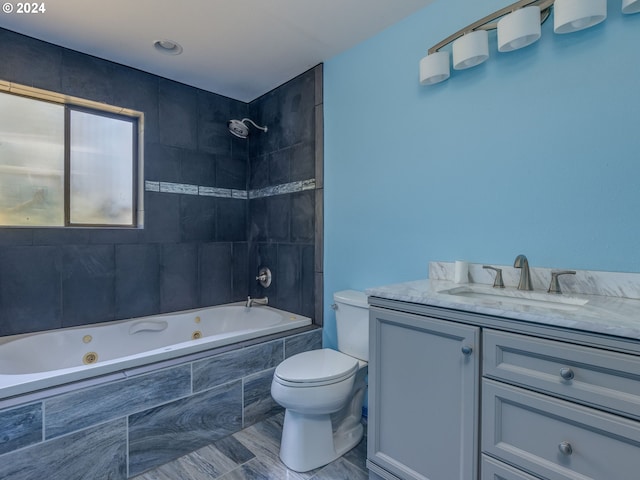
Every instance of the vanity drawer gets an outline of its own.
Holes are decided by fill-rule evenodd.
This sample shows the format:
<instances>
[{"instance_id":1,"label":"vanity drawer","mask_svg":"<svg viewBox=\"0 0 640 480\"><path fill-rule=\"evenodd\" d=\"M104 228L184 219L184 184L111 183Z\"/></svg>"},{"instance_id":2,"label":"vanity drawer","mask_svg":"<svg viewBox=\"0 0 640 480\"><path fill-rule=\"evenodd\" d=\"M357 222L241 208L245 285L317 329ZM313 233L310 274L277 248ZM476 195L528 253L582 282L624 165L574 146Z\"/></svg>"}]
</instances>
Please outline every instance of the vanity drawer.
<instances>
[{"instance_id":1,"label":"vanity drawer","mask_svg":"<svg viewBox=\"0 0 640 480\"><path fill-rule=\"evenodd\" d=\"M482 456L481 469L481 480L539 480L539 478L528 474L503 463L493 458L483 454Z\"/></svg>"},{"instance_id":2,"label":"vanity drawer","mask_svg":"<svg viewBox=\"0 0 640 480\"><path fill-rule=\"evenodd\" d=\"M548 480L628 480L637 476L640 471L640 423L633 420L627 419L537 393L485 379L483 383L482 408L482 451L520 468Z\"/></svg>"},{"instance_id":3,"label":"vanity drawer","mask_svg":"<svg viewBox=\"0 0 640 480\"><path fill-rule=\"evenodd\" d=\"M640 357L636 356L526 336L490 330L485 330L483 344L483 375L489 377L569 399L634 418L640 420Z\"/></svg>"}]
</instances>

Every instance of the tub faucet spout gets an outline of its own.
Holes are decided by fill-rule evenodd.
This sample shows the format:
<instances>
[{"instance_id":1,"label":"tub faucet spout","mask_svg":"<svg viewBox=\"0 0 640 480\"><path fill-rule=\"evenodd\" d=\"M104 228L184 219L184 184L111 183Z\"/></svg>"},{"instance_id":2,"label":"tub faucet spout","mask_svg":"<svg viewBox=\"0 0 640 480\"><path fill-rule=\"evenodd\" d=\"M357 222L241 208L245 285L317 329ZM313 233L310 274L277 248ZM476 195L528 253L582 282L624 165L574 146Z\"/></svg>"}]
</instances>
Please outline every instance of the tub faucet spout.
<instances>
[{"instance_id":1,"label":"tub faucet spout","mask_svg":"<svg viewBox=\"0 0 640 480\"><path fill-rule=\"evenodd\" d=\"M249 296L248 295L247 300L245 305L247 309L248 308L252 307L254 304L259 305L267 305L268 303L268 297L258 298L253 298Z\"/></svg>"},{"instance_id":2,"label":"tub faucet spout","mask_svg":"<svg viewBox=\"0 0 640 480\"><path fill-rule=\"evenodd\" d=\"M530 274L528 261L525 255L520 254L516 258L514 262L514 267L522 269L519 283L518 290L532 290Z\"/></svg>"}]
</instances>

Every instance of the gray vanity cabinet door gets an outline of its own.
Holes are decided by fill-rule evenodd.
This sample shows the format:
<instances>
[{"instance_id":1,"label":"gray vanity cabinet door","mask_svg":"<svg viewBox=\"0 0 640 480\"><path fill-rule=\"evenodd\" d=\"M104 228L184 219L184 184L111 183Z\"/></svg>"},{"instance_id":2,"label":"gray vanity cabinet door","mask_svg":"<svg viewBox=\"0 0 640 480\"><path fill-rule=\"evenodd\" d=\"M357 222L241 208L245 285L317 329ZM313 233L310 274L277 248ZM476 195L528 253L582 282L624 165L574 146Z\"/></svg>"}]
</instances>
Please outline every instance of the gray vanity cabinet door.
<instances>
[{"instance_id":1,"label":"gray vanity cabinet door","mask_svg":"<svg viewBox=\"0 0 640 480\"><path fill-rule=\"evenodd\" d=\"M640 423L629 419L491 380L485 378L483 386L482 448L484 452L512 465L548 480L628 480L640 478Z\"/></svg>"},{"instance_id":2,"label":"gray vanity cabinet door","mask_svg":"<svg viewBox=\"0 0 640 480\"><path fill-rule=\"evenodd\" d=\"M478 445L479 365L479 328L371 306L370 314L369 412L368 457L370 468L384 478L432 480L477 480Z\"/></svg>"}]
</instances>

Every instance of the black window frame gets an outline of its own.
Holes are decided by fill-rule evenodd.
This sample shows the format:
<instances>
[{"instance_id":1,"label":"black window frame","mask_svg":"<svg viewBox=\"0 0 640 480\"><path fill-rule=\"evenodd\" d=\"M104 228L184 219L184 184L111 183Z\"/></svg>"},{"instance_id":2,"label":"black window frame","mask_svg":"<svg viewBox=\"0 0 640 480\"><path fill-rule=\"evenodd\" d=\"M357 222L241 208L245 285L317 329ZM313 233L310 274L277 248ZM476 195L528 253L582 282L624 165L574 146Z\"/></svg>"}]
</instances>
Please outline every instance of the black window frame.
<instances>
[{"instance_id":1,"label":"black window frame","mask_svg":"<svg viewBox=\"0 0 640 480\"><path fill-rule=\"evenodd\" d=\"M133 228L138 226L138 168L139 160L138 131L139 126L138 122L138 118L128 116L81 106L65 104L64 121L65 121L64 130L64 217L64 227L86 227L109 228ZM71 141L70 136L71 124L70 119L71 115L71 111L76 111L109 118L130 122L132 127L132 206L132 224L100 224L72 223L70 220L71 196L71 189L70 185L71 177Z\"/></svg>"},{"instance_id":2,"label":"black window frame","mask_svg":"<svg viewBox=\"0 0 640 480\"><path fill-rule=\"evenodd\" d=\"M0 228L75 228L128 229L141 227L139 212L140 198L142 188L139 182L142 172L140 171L141 159L140 139L141 137L142 113L119 107L115 107L105 104L103 110L100 106L92 107L99 103L88 100L78 99L74 102L70 97L42 90L23 87L20 92L0 88L0 94L12 95L36 101L59 105L64 108L64 114L63 142L64 146L63 173L63 225L0 225ZM98 116L130 122L132 130L132 152L131 163L132 175L131 179L132 197L131 205L132 215L132 223L123 224L79 223L72 223L70 219L71 191L70 185L71 177L71 135L70 120L72 110ZM132 114L118 113L129 110ZM31 90L37 93L29 94Z\"/></svg>"}]
</instances>

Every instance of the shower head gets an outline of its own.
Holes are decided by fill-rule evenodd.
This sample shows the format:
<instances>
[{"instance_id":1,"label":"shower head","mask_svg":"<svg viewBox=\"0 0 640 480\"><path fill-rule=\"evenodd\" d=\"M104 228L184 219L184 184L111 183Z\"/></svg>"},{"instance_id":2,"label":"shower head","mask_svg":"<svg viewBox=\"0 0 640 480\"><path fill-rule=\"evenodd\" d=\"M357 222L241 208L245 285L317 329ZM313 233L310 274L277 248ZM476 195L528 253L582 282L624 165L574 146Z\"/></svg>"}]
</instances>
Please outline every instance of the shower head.
<instances>
[{"instance_id":1,"label":"shower head","mask_svg":"<svg viewBox=\"0 0 640 480\"><path fill-rule=\"evenodd\" d=\"M249 134L249 126L244 122L249 122L255 127L267 133L267 127L262 127L258 125L249 118L243 118L242 120L238 120L234 119L230 120L227 124L230 132L234 135L240 138L246 138Z\"/></svg>"}]
</instances>

